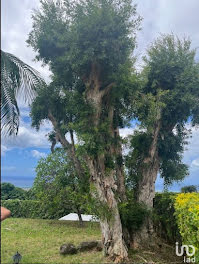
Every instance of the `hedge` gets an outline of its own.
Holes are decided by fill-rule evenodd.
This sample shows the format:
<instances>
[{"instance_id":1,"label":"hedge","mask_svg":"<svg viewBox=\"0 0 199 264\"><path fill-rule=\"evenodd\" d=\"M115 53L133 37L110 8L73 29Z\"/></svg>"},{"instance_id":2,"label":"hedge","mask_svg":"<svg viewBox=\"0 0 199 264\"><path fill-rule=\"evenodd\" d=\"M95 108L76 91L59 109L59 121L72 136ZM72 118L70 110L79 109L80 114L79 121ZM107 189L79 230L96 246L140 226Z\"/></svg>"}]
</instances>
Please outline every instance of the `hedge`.
<instances>
[{"instance_id":1,"label":"hedge","mask_svg":"<svg viewBox=\"0 0 199 264\"><path fill-rule=\"evenodd\" d=\"M159 237L160 237L171 243L175 244L177 241L181 243L181 236L179 230L175 213L174 203L175 201L176 193L172 193L166 192L164 193L156 193L154 201L154 207L153 216L154 228Z\"/></svg>"},{"instance_id":2,"label":"hedge","mask_svg":"<svg viewBox=\"0 0 199 264\"><path fill-rule=\"evenodd\" d=\"M50 219L58 219L63 216L69 213L70 212L69 208L68 210L61 208L57 208L56 213L46 209L44 206L42 206L40 202L36 200L23 200L15 199L13 200L3 200L1 201L1 205L7 208L11 211L11 217L18 218L31 218Z\"/></svg>"},{"instance_id":3,"label":"hedge","mask_svg":"<svg viewBox=\"0 0 199 264\"><path fill-rule=\"evenodd\" d=\"M181 193L176 196L175 201L174 208L175 206L175 213L177 220L178 226L182 239L183 244L186 245L192 245L195 247L196 251L195 258L196 256L196 262L199 263L199 193Z\"/></svg>"},{"instance_id":4,"label":"hedge","mask_svg":"<svg viewBox=\"0 0 199 264\"><path fill-rule=\"evenodd\" d=\"M40 205L40 202L35 200L23 200L16 199L12 200L3 200L1 201L1 205L7 208L11 211L11 217L20 218L45 218L45 214Z\"/></svg>"}]
</instances>

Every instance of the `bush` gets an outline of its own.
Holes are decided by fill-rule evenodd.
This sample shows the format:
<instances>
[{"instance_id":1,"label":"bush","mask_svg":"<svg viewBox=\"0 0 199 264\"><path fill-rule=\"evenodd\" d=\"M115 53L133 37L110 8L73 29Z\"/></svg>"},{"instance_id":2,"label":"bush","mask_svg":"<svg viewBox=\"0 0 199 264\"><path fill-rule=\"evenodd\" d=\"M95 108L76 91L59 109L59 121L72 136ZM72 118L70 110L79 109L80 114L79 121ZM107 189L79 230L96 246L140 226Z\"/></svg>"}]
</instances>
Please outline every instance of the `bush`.
<instances>
[{"instance_id":1,"label":"bush","mask_svg":"<svg viewBox=\"0 0 199 264\"><path fill-rule=\"evenodd\" d=\"M14 186L16 185L12 185L14 184L3 182L5 183L1 183L1 198L2 200L15 199L26 200L27 198L27 191L24 190L24 189L17 187Z\"/></svg>"},{"instance_id":2,"label":"bush","mask_svg":"<svg viewBox=\"0 0 199 264\"><path fill-rule=\"evenodd\" d=\"M1 205L7 208L11 211L11 217L20 218L31 218L50 219L57 219L69 213L69 211L57 210L56 214L48 211L43 207L39 201L33 200L21 200L15 199L17 200L5 200L1 201Z\"/></svg>"},{"instance_id":3,"label":"bush","mask_svg":"<svg viewBox=\"0 0 199 264\"><path fill-rule=\"evenodd\" d=\"M197 192L197 186L193 185L188 185L190 186L185 186L181 188L181 192L184 193L188 193Z\"/></svg>"},{"instance_id":4,"label":"bush","mask_svg":"<svg viewBox=\"0 0 199 264\"><path fill-rule=\"evenodd\" d=\"M174 193L170 193L167 192L163 193L156 193L155 199L154 202L154 207L153 216L154 226L155 230L159 237L161 237L171 243L175 243L177 241L181 242L181 237L179 231L175 214L175 210L174 205L176 194Z\"/></svg>"},{"instance_id":5,"label":"bush","mask_svg":"<svg viewBox=\"0 0 199 264\"><path fill-rule=\"evenodd\" d=\"M199 194L197 193L181 193L176 196L175 203L175 213L180 233L182 237L183 244L188 245L193 245L196 249L196 253L195 255L197 264L199 261Z\"/></svg>"},{"instance_id":6,"label":"bush","mask_svg":"<svg viewBox=\"0 0 199 264\"><path fill-rule=\"evenodd\" d=\"M119 208L122 224L123 226L127 228L130 233L133 233L140 229L144 220L149 214L149 213L145 207L141 204L139 204L135 201L134 200L130 200L130 201L124 203L120 203Z\"/></svg>"},{"instance_id":7,"label":"bush","mask_svg":"<svg viewBox=\"0 0 199 264\"><path fill-rule=\"evenodd\" d=\"M24 218L43 218L44 215L43 214L38 201L28 200L22 200L16 199L14 200L5 200L1 201L2 206L3 206L10 210L11 212L11 216L17 218L19 217Z\"/></svg>"}]
</instances>

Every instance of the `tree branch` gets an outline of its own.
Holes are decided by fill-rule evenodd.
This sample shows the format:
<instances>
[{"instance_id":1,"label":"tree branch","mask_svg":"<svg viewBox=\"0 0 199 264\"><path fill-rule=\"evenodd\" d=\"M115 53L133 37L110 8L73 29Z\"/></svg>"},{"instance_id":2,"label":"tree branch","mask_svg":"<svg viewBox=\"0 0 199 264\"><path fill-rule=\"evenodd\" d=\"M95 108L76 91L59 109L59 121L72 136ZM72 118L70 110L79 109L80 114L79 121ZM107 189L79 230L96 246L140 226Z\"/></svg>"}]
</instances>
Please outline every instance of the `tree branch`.
<instances>
[{"instance_id":1,"label":"tree branch","mask_svg":"<svg viewBox=\"0 0 199 264\"><path fill-rule=\"evenodd\" d=\"M52 123L56 132L58 138L63 147L70 149L71 147L71 145L65 137L65 135L62 135L61 131L60 131L58 123L56 119L53 115L51 111L49 109L48 113L48 117L49 119Z\"/></svg>"}]
</instances>

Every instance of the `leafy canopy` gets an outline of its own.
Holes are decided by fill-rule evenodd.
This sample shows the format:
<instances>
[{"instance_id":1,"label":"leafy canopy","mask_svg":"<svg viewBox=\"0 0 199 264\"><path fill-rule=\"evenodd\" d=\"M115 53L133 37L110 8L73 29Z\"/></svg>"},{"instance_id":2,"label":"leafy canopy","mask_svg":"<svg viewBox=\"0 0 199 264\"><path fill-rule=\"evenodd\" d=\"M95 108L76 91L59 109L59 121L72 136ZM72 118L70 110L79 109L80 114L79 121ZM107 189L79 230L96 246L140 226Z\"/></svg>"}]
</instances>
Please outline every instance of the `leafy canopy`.
<instances>
[{"instance_id":1,"label":"leafy canopy","mask_svg":"<svg viewBox=\"0 0 199 264\"><path fill-rule=\"evenodd\" d=\"M37 198L37 199L41 201L41 205L44 206L45 210L49 212L56 215L58 211L62 211L63 213L80 210L85 210L86 192L88 189L88 180L86 174L84 178L84 184L80 181L76 173L73 165L68 158L64 149L57 148L53 153L49 154L46 158L42 158L38 163L36 170L37 174L33 186L33 190Z\"/></svg>"},{"instance_id":2,"label":"leafy canopy","mask_svg":"<svg viewBox=\"0 0 199 264\"><path fill-rule=\"evenodd\" d=\"M70 2L72 1L64 1L62 6L57 5L52 1L41 0L41 10L34 13L33 17L33 28L29 35L28 42L38 54L37 59L49 64L53 73L63 77L68 78L71 72L75 75L82 79L86 78L90 72L91 66L94 61L100 65L101 79L104 86L111 79L117 75L121 68L128 60L135 46L135 34L139 26L141 18L136 13L136 6L133 6L131 0L124 1L110 0L89 0Z\"/></svg>"},{"instance_id":3,"label":"leafy canopy","mask_svg":"<svg viewBox=\"0 0 199 264\"><path fill-rule=\"evenodd\" d=\"M160 123L160 130L158 136L158 157L160 164L160 174L164 179L166 185L176 180L182 180L188 173L188 169L186 165L182 163L182 156L189 132L186 125L188 122L194 125L198 123L199 100L199 65L195 59L195 50L191 50L191 43L189 39L180 40L172 34L170 35L163 35L156 40L147 51L147 55L144 59L145 64L140 77L141 78L142 88L139 99L136 103L135 114L141 123L142 132L135 133L131 140L132 151L127 159L130 174L136 179L140 179L140 168L143 167L142 161L147 155L153 139L154 130L158 122Z\"/></svg>"},{"instance_id":4,"label":"leafy canopy","mask_svg":"<svg viewBox=\"0 0 199 264\"><path fill-rule=\"evenodd\" d=\"M137 76L134 72L132 54L136 44L135 35L139 28L140 18L136 12L136 6L132 5L132 1L103 0L81 1L63 1L61 6L56 4L52 1L41 0L41 9L33 13L33 28L29 35L27 42L38 54L37 59L49 65L53 73L53 85L60 89L62 96L69 99L64 101L65 105L65 117L73 109L77 109L69 125L74 130L84 143L85 151L91 155L102 152L106 146L113 143L110 138L109 131L110 123L107 119L107 112L110 106L114 106L114 127L123 127L126 120L126 111L130 105L129 94L137 89L135 82ZM85 101L85 94L88 88L89 78L93 78L92 73L92 68L94 64L96 66L100 90L104 90L109 84L115 84L108 99L103 101L101 123L99 127L95 128L91 125L92 121L92 115L95 110ZM32 116L39 116L39 108L43 109L42 100L37 105L38 112L32 109ZM62 113L60 116L63 122L62 127L67 126L66 121L62 119ZM47 96L51 92L45 91ZM37 121L43 118L40 116ZM42 113L46 113L45 109ZM35 123L36 119L32 121Z\"/></svg>"}]
</instances>

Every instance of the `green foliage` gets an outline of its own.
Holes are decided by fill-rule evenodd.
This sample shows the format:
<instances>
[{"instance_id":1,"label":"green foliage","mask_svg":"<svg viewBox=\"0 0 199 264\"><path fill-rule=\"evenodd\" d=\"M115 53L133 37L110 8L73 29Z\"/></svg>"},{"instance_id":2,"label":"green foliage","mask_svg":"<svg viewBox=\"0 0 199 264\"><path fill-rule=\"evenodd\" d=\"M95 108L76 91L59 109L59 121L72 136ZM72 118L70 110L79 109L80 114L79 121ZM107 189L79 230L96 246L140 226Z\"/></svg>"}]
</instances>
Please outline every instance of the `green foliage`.
<instances>
[{"instance_id":1,"label":"green foliage","mask_svg":"<svg viewBox=\"0 0 199 264\"><path fill-rule=\"evenodd\" d=\"M177 223L177 220L175 214L174 202L175 202L176 193L172 193L167 192L163 193L156 193L154 201L153 218L154 226L155 230L159 237L161 237L171 243L175 243L177 241L181 242L181 239Z\"/></svg>"},{"instance_id":2,"label":"green foliage","mask_svg":"<svg viewBox=\"0 0 199 264\"><path fill-rule=\"evenodd\" d=\"M143 168L143 160L146 155L147 155L148 151L151 141L152 140L150 135L143 131L141 131L135 130L134 135L129 138L130 149L129 153L125 156L125 161L127 180L126 179L127 184L127 188L132 189L134 189L136 194L136 188L140 179L141 179L142 175L141 168Z\"/></svg>"},{"instance_id":3,"label":"green foliage","mask_svg":"<svg viewBox=\"0 0 199 264\"><path fill-rule=\"evenodd\" d=\"M181 192L184 193L190 193L194 192L197 193L197 186L193 185L187 185L189 186L185 186L181 188Z\"/></svg>"},{"instance_id":4,"label":"green foliage","mask_svg":"<svg viewBox=\"0 0 199 264\"><path fill-rule=\"evenodd\" d=\"M20 114L17 102L17 95L22 95L23 99L27 102L31 102L36 93L36 91L46 84L45 83L37 71L13 55L9 53L5 52L1 50L1 85L2 89L1 116L1 122L3 130L2 130L5 135L12 135L18 133L19 121L19 114Z\"/></svg>"},{"instance_id":5,"label":"green foliage","mask_svg":"<svg viewBox=\"0 0 199 264\"><path fill-rule=\"evenodd\" d=\"M196 263L198 263L199 261L199 194L197 193L181 193L176 196L175 203L175 213L177 220L177 222L182 239L183 244L188 245L192 245L194 246L196 251L195 255L196 259Z\"/></svg>"},{"instance_id":6,"label":"green foliage","mask_svg":"<svg viewBox=\"0 0 199 264\"><path fill-rule=\"evenodd\" d=\"M172 35L163 35L155 41L147 51L147 55L144 60L145 61L145 65L143 73L146 79L146 82L143 88L143 92L147 94L149 93L154 96L156 96L158 91L166 92L164 96L158 100L165 105L161 114L162 126L162 130L168 130L169 127L174 128L176 124L183 125L190 116L193 122L197 116L195 116L193 110L198 107L197 99L199 95L198 89L199 77L198 65L195 59L196 51L191 49L191 41L188 39L181 40L171 34Z\"/></svg>"},{"instance_id":7,"label":"green foliage","mask_svg":"<svg viewBox=\"0 0 199 264\"><path fill-rule=\"evenodd\" d=\"M20 218L45 218L46 216L44 211L39 201L31 200L22 200L17 199L13 200L3 200L1 201L1 205L5 207L11 211L11 217Z\"/></svg>"},{"instance_id":8,"label":"green foliage","mask_svg":"<svg viewBox=\"0 0 199 264\"><path fill-rule=\"evenodd\" d=\"M123 126L126 120L125 113L130 105L129 94L133 94L136 89L136 76L133 66L132 53L135 47L135 35L137 30L139 30L140 18L136 12L136 6L132 5L132 1L102 0L94 0L90 1L86 0L78 2L64 1L62 5L57 5L52 1L41 0L41 7L39 11L35 11L33 15L33 28L29 35L28 43L38 54L37 59L49 65L52 72L53 85L61 92L56 95L50 92L46 91L41 96L41 100L35 100L32 107L31 115L33 119L33 126L38 128L42 120L47 118L47 108L51 105L50 109L58 121L58 125L63 127L63 135L70 129L75 130L82 143L82 152L94 156L99 155L105 152L113 142L113 138L110 135L110 123L107 116L110 105L115 105L114 127ZM84 99L89 85L90 78L98 77L100 85L100 90L104 90L110 83L116 83L110 92L109 99L103 103L101 121L98 127L91 125L93 122L92 116L96 109ZM58 104L53 102L49 104L49 99L51 96L59 100ZM96 76L90 76L93 68L96 68ZM109 160L107 167L112 166L113 162ZM57 111L56 107L61 107L61 111Z\"/></svg>"},{"instance_id":9,"label":"green foliage","mask_svg":"<svg viewBox=\"0 0 199 264\"><path fill-rule=\"evenodd\" d=\"M13 184L4 182L5 183L1 183L1 199L4 200L13 199L26 200L28 198L27 191L22 189L23 188L15 187Z\"/></svg>"},{"instance_id":10,"label":"green foliage","mask_svg":"<svg viewBox=\"0 0 199 264\"><path fill-rule=\"evenodd\" d=\"M129 200L129 201L122 203L119 204L119 210L122 223L122 225L128 229L130 233L131 234L139 230L139 229L142 225L145 219L145 218L149 216L149 212L147 210L142 204L138 204L137 202L133 200Z\"/></svg>"},{"instance_id":11,"label":"green foliage","mask_svg":"<svg viewBox=\"0 0 199 264\"><path fill-rule=\"evenodd\" d=\"M89 189L88 186L88 179L86 174L83 183L78 178L71 162L67 157L64 149L56 149L53 153L49 154L46 158L42 158L38 163L36 170L37 174L33 186L33 190L37 198L40 202L46 213L55 218L62 213L62 216L72 211L77 212L77 210L81 211L85 210L86 206L86 195Z\"/></svg>"},{"instance_id":12,"label":"green foliage","mask_svg":"<svg viewBox=\"0 0 199 264\"><path fill-rule=\"evenodd\" d=\"M90 71L91 64L95 61L101 66L102 75L106 86L107 78L112 78L112 75L117 75L120 68L126 61L135 45L135 31L139 28L140 20L136 13L136 7L132 5L132 1L102 0L104 1L95 0L89 1L87 0L79 2L64 1L63 6L56 5L51 1L41 0L41 11L36 11L33 15L33 29L29 35L28 44L32 46L34 50L38 52L37 59L43 60L45 63L49 63L53 73L61 74L63 78L63 70L66 74L71 70L81 77L86 76Z\"/></svg>"},{"instance_id":13,"label":"green foliage","mask_svg":"<svg viewBox=\"0 0 199 264\"><path fill-rule=\"evenodd\" d=\"M57 122L57 125L59 125L60 129L63 134L67 133L71 128L72 123L76 121L77 116L77 112L75 106L78 102L82 104L79 97L78 92L70 92L66 91L63 87L58 86L57 87L55 83L51 83L51 84L39 90L37 96L31 105L31 113L30 115L32 119L32 126L38 130L43 120L49 119L49 113L52 113Z\"/></svg>"},{"instance_id":14,"label":"green foliage","mask_svg":"<svg viewBox=\"0 0 199 264\"><path fill-rule=\"evenodd\" d=\"M159 236L163 238L172 243L179 242L185 245L193 245L196 249L196 262L199 262L199 228L199 193L183 193L179 194L175 193L158 193L155 198L153 218L154 218L154 226L156 231Z\"/></svg>"},{"instance_id":15,"label":"green foliage","mask_svg":"<svg viewBox=\"0 0 199 264\"><path fill-rule=\"evenodd\" d=\"M98 218L103 220L106 219L109 221L111 221L112 217L114 212L110 210L110 209L106 203L101 202L98 196L95 186L92 184L90 184L90 192L92 193L92 197L91 195L87 196L88 200L88 202L87 209L89 214L93 214L97 216Z\"/></svg>"},{"instance_id":16,"label":"green foliage","mask_svg":"<svg viewBox=\"0 0 199 264\"><path fill-rule=\"evenodd\" d=\"M190 132L186 129L185 124L177 124L175 128L171 131L165 131L161 133L162 138L159 139L158 153L161 160L160 165L160 172L161 176L164 180L165 185L169 185L170 184L174 181L181 181L189 174L188 167L187 165L182 162L183 152L184 154L184 149L187 144L187 139Z\"/></svg>"},{"instance_id":17,"label":"green foliage","mask_svg":"<svg viewBox=\"0 0 199 264\"><path fill-rule=\"evenodd\" d=\"M149 151L154 135L158 123L160 127L158 134L158 140L156 148L160 175L164 179L165 185L169 185L174 181L182 181L188 174L188 167L182 161L182 157L184 150L190 131L186 129L185 125L190 118L192 125L197 124L199 107L198 101L199 95L199 66L195 59L195 50L191 50L191 43L189 39L180 40L172 34L160 36L151 46L147 51L147 55L144 59L145 64L140 77L141 81L141 90L134 107L135 115L141 123L140 127L142 131L135 133L130 141L130 147L132 150L127 158L127 172L130 172L129 177L131 181L137 182L141 176L139 173L143 167L143 159L149 157Z\"/></svg>"},{"instance_id":18,"label":"green foliage","mask_svg":"<svg viewBox=\"0 0 199 264\"><path fill-rule=\"evenodd\" d=\"M27 190L26 191L26 200L36 200L36 197L34 192L32 188L31 188Z\"/></svg>"}]
</instances>

